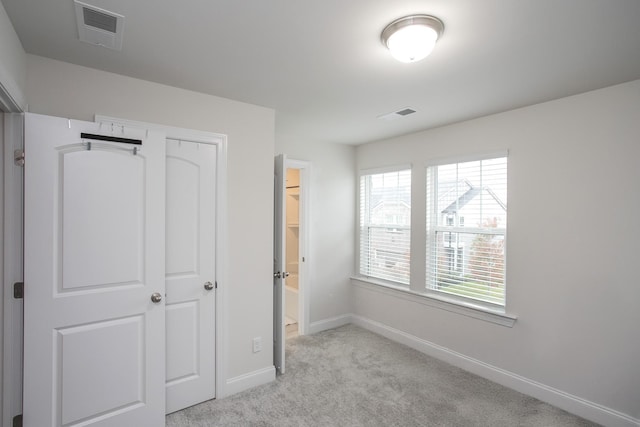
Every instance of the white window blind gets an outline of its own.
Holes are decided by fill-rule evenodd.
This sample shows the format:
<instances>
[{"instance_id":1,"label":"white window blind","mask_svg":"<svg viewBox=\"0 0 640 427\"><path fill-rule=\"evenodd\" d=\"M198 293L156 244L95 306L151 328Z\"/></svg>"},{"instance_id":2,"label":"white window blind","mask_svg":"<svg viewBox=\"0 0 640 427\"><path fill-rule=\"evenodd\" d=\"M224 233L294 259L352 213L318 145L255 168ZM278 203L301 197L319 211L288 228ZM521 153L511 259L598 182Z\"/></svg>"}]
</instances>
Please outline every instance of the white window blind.
<instances>
[{"instance_id":1,"label":"white window blind","mask_svg":"<svg viewBox=\"0 0 640 427\"><path fill-rule=\"evenodd\" d=\"M411 175L411 169L391 172L362 175L360 179L360 238L359 271L361 275L405 284L409 284L410 268Z\"/></svg>"},{"instance_id":2,"label":"white window blind","mask_svg":"<svg viewBox=\"0 0 640 427\"><path fill-rule=\"evenodd\" d=\"M501 306L505 306L505 253L507 214L507 157L497 158L440 165L427 168L427 238L426 283L427 289L457 297L467 298Z\"/></svg>"}]
</instances>

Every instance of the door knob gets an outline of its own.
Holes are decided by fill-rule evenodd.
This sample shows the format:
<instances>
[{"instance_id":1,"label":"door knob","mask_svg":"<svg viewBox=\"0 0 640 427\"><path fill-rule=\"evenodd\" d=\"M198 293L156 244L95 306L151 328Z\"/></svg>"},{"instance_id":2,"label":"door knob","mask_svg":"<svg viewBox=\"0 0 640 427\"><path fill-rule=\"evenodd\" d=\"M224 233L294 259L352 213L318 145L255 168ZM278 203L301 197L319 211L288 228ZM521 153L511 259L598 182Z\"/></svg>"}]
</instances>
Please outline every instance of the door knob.
<instances>
[{"instance_id":1,"label":"door knob","mask_svg":"<svg viewBox=\"0 0 640 427\"><path fill-rule=\"evenodd\" d=\"M207 281L204 285L204 289L208 291L214 289L214 285L211 282Z\"/></svg>"},{"instance_id":2,"label":"door knob","mask_svg":"<svg viewBox=\"0 0 640 427\"><path fill-rule=\"evenodd\" d=\"M162 296L161 294L156 292L151 295L151 301L156 304L161 302L162 300Z\"/></svg>"},{"instance_id":3,"label":"door knob","mask_svg":"<svg viewBox=\"0 0 640 427\"><path fill-rule=\"evenodd\" d=\"M277 271L279 272L274 273L274 278L278 279L282 278L286 278L289 277L290 273L285 271L286 272L281 272Z\"/></svg>"}]
</instances>

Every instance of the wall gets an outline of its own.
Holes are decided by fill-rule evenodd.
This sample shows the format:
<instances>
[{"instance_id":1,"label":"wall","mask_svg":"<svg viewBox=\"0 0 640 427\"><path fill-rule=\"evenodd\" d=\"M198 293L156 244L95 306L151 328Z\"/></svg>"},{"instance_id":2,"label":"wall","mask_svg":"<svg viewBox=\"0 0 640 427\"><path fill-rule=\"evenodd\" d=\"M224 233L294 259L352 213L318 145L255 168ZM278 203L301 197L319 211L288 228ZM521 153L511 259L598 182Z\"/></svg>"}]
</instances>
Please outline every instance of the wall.
<instances>
[{"instance_id":1,"label":"wall","mask_svg":"<svg viewBox=\"0 0 640 427\"><path fill-rule=\"evenodd\" d=\"M640 417L640 342L638 330L640 323L640 288L637 277L639 230L637 217L640 207L640 168L637 163L640 158L640 80L504 113L357 147L357 166L362 169L388 165L414 163L414 213L424 213L424 163L431 159L508 149L507 312L519 317L512 329L436 308L371 287L353 286L353 314L428 342L432 348L442 347L458 353L459 359L470 358L535 382L543 389L579 403L586 414L592 407L600 422L618 421L636 423ZM425 269L419 264L413 272ZM418 256L412 261L422 264Z\"/></svg>"},{"instance_id":2,"label":"wall","mask_svg":"<svg viewBox=\"0 0 640 427\"><path fill-rule=\"evenodd\" d=\"M253 337L261 337L264 343L272 342L272 256L274 111L269 109L60 62L28 54L27 67L27 95L31 112L89 121L93 121L94 114L98 114L192 129L226 134L228 138L228 268L227 273L228 283L219 283L226 288L228 301L227 314L228 336L228 348L224 349L228 362L227 379L273 367L273 355L268 346L261 352L253 354L251 344Z\"/></svg>"},{"instance_id":3,"label":"wall","mask_svg":"<svg viewBox=\"0 0 640 427\"><path fill-rule=\"evenodd\" d=\"M353 244L355 209L355 178L353 173L355 164L355 147L316 141L311 138L301 141L276 131L276 153L286 154L289 159L303 160L311 163L311 185L309 245L308 260L309 264L310 312L310 331L314 332L347 322L340 317L350 313L350 294L349 277L353 274L354 252Z\"/></svg>"},{"instance_id":4,"label":"wall","mask_svg":"<svg viewBox=\"0 0 640 427\"><path fill-rule=\"evenodd\" d=\"M4 97L5 95L11 98L10 104L14 104L21 109L26 108L26 101L24 97L26 73L26 55L21 43L1 2L0 3L0 100L0 105L6 104ZM11 111L18 111L12 107Z\"/></svg>"}]
</instances>

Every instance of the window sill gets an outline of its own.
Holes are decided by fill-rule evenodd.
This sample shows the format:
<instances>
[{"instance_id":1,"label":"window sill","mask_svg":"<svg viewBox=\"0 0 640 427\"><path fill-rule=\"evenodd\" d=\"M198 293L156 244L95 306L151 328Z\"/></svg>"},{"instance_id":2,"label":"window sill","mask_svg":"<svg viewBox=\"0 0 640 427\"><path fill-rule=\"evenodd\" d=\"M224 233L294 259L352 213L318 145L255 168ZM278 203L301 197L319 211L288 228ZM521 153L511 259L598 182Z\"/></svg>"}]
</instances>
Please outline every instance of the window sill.
<instances>
[{"instance_id":1,"label":"window sill","mask_svg":"<svg viewBox=\"0 0 640 427\"><path fill-rule=\"evenodd\" d=\"M515 324L517 317L513 315L498 311L481 305L429 293L422 293L413 291L406 287L366 277L351 277L352 284L361 288L379 292L399 298L455 313L511 328Z\"/></svg>"}]
</instances>

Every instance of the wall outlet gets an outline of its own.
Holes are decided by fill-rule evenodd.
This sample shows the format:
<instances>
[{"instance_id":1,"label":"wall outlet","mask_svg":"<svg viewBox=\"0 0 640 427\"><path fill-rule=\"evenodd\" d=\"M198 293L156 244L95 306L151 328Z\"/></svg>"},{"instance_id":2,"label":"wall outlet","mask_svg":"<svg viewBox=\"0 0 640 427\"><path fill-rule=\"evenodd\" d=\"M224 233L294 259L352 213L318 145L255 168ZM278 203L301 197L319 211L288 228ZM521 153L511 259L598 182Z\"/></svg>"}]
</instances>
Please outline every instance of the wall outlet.
<instances>
[{"instance_id":1,"label":"wall outlet","mask_svg":"<svg viewBox=\"0 0 640 427\"><path fill-rule=\"evenodd\" d=\"M253 352L256 353L261 351L262 349L262 344L261 337L257 337L253 339Z\"/></svg>"}]
</instances>

